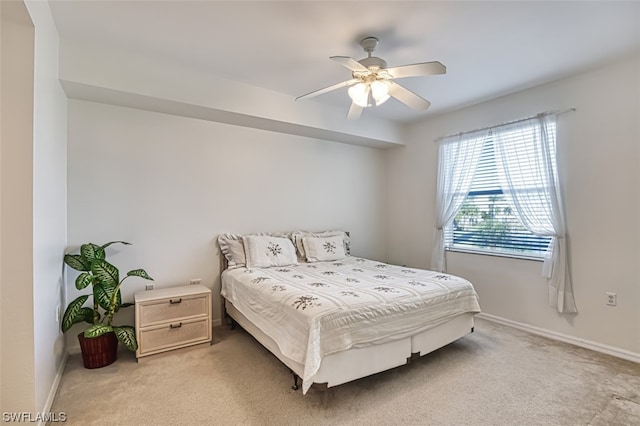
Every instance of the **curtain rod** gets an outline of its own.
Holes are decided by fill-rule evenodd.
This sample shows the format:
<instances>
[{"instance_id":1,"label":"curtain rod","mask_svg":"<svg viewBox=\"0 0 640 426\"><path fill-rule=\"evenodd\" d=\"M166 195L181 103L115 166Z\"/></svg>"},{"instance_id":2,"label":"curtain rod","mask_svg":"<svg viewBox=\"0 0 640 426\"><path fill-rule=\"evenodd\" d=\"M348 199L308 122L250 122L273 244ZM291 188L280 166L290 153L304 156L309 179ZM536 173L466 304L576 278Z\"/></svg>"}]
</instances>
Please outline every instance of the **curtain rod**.
<instances>
[{"instance_id":1,"label":"curtain rod","mask_svg":"<svg viewBox=\"0 0 640 426\"><path fill-rule=\"evenodd\" d=\"M479 131L486 130L498 127L517 123L529 120L538 117L543 117L551 115L559 115L564 114L570 112L575 112L577 108L567 108L569 109L548 111L544 112L528 117L511 121L498 124L461 132L445 136L439 137L434 140L436 143L446 138L455 136L459 136Z\"/></svg>"}]
</instances>

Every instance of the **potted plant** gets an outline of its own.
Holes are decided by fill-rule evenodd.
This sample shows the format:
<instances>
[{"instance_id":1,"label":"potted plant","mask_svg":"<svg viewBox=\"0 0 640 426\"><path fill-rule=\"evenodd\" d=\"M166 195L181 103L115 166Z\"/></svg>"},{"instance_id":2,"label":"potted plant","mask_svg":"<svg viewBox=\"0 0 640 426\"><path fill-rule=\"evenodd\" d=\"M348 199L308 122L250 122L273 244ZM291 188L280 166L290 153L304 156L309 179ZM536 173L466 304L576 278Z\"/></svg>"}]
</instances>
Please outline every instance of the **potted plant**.
<instances>
[{"instance_id":1,"label":"potted plant","mask_svg":"<svg viewBox=\"0 0 640 426\"><path fill-rule=\"evenodd\" d=\"M68 331L74 323L86 322L92 324L78 335L83 357L84 367L89 368L101 368L116 361L118 341L130 350L135 351L138 346L134 327L129 325L117 326L112 324L114 315L121 307L134 305L130 303L122 303L120 288L124 281L131 276L140 277L149 280L154 280L142 269L136 269L129 271L121 280L118 268L107 261L105 249L113 244L131 244L123 241L113 241L100 246L92 243L82 244L79 254L65 254L64 263L73 269L81 272L75 280L75 286L79 291L91 286L93 293L80 296L68 304L63 317L61 327L63 332ZM83 306L90 296L93 296L93 307Z\"/></svg>"}]
</instances>

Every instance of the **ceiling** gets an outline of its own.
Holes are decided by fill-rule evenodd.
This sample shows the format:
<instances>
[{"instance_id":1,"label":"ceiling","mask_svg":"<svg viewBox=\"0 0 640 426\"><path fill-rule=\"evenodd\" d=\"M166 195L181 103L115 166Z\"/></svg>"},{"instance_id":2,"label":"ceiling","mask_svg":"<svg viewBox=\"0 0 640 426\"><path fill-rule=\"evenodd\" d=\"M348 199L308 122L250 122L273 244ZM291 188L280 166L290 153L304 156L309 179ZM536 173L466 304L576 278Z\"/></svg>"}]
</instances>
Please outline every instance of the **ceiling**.
<instances>
[{"instance_id":1,"label":"ceiling","mask_svg":"<svg viewBox=\"0 0 640 426\"><path fill-rule=\"evenodd\" d=\"M453 110L564 77L627 56L640 54L640 2L572 2L398 1L168 1L85 1L50 0L51 9L63 44L68 41L117 48L205 69L211 74L290 95L296 97L350 78L349 70L329 60L330 56L349 56L360 59L366 56L358 42L366 36L377 36L381 41L374 55L385 59L389 67L427 61L441 61L447 68L447 75L401 79L400 83L430 101L433 105L425 112L416 112L393 99L378 107L366 109L363 114L403 122ZM343 108L346 116L350 101L344 88L303 102L316 102Z\"/></svg>"}]
</instances>

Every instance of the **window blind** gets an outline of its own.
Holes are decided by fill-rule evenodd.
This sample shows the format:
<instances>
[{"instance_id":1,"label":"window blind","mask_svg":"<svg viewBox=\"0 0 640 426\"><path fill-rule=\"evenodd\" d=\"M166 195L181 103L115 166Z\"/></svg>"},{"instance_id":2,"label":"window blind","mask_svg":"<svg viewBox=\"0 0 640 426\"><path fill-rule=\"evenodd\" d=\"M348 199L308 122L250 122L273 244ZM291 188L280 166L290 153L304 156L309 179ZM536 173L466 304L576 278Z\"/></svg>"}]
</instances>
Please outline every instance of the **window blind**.
<instances>
[{"instance_id":1,"label":"window blind","mask_svg":"<svg viewBox=\"0 0 640 426\"><path fill-rule=\"evenodd\" d=\"M527 230L520 221L509 196L502 189L510 186L511 191L526 192L528 197L532 197L536 201L528 205L533 217L542 217L546 220L547 211L544 207L549 201L549 191L540 187L540 182L544 182L540 166L535 160L533 145L536 141L535 132L540 131L540 126L531 125L527 127L504 131L500 137L507 141L502 154L516 160L521 173L511 174L511 186L503 185L505 177L501 176L497 162L492 130L484 142L477 169L472 179L471 186L467 194L455 194L466 198L453 221L445 229L445 249L452 250L478 252L525 257L541 258L551 241L549 236L537 235ZM555 137L553 141L548 157L555 169ZM546 130L555 136L555 124Z\"/></svg>"}]
</instances>

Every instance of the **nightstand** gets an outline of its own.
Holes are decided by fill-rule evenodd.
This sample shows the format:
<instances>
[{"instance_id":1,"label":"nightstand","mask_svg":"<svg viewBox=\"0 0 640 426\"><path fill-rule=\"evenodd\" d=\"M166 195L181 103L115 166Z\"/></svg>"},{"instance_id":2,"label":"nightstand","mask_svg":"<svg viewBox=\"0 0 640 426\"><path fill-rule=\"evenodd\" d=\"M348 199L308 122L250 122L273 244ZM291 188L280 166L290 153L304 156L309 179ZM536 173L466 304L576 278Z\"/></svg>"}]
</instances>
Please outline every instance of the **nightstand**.
<instances>
[{"instance_id":1,"label":"nightstand","mask_svg":"<svg viewBox=\"0 0 640 426\"><path fill-rule=\"evenodd\" d=\"M211 290L201 285L186 285L138 292L134 294L135 308L135 324L138 347L136 354L137 358L198 344L211 343L212 339L211 304Z\"/></svg>"}]
</instances>

